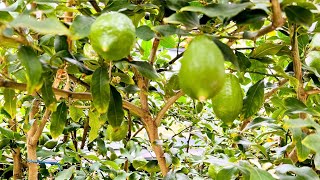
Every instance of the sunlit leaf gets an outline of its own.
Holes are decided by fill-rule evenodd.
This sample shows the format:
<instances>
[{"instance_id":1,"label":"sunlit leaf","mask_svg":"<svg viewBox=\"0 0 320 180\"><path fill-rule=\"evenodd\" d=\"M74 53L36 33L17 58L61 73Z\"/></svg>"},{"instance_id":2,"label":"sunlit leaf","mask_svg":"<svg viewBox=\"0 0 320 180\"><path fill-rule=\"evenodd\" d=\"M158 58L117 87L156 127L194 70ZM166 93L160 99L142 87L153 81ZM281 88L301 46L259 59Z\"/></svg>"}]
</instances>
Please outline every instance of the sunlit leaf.
<instances>
[{"instance_id":1,"label":"sunlit leaf","mask_svg":"<svg viewBox=\"0 0 320 180\"><path fill-rule=\"evenodd\" d=\"M50 132L52 137L54 138L58 138L62 133L65 127L67 120L67 114L68 108L65 102L61 102L58 106L56 111L52 113L51 117Z\"/></svg>"},{"instance_id":2,"label":"sunlit leaf","mask_svg":"<svg viewBox=\"0 0 320 180\"><path fill-rule=\"evenodd\" d=\"M264 97L264 84L263 80L261 80L257 82L257 83L250 87L244 100L243 108L242 113L244 116L244 118L247 118L255 114L261 107L263 103Z\"/></svg>"}]
</instances>

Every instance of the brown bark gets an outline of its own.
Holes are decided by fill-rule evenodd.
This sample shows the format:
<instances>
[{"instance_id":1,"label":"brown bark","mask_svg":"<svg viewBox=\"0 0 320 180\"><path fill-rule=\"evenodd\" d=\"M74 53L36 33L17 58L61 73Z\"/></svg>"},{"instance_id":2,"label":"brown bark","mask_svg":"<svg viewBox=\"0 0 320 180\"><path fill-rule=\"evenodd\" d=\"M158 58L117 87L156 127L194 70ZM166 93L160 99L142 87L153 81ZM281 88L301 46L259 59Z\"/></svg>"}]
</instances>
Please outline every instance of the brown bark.
<instances>
[{"instance_id":1,"label":"brown bark","mask_svg":"<svg viewBox=\"0 0 320 180\"><path fill-rule=\"evenodd\" d=\"M14 148L11 151L13 159L13 178L14 180L18 179L22 179L22 164L20 148L18 147ZM15 119L11 119L9 122L10 127L12 131L17 132L17 123Z\"/></svg>"},{"instance_id":2,"label":"brown bark","mask_svg":"<svg viewBox=\"0 0 320 180\"><path fill-rule=\"evenodd\" d=\"M144 119L145 125L146 130L149 138L149 140L155 153L159 166L161 170L162 175L164 176L168 173L169 169L167 165L166 166L166 161L164 156L164 152L161 146L159 143L158 128L155 122L156 121L153 121L151 117Z\"/></svg>"}]
</instances>

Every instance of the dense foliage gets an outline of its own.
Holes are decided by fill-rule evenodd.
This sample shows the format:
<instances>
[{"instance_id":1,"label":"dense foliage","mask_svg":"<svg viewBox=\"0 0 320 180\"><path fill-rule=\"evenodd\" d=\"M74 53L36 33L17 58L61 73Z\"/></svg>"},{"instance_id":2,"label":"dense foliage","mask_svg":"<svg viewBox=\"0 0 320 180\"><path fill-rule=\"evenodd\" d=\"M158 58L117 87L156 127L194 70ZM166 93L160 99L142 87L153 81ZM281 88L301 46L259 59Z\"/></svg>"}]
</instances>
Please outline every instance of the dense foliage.
<instances>
[{"instance_id":1,"label":"dense foliage","mask_svg":"<svg viewBox=\"0 0 320 180\"><path fill-rule=\"evenodd\" d=\"M118 179L210 179L225 180L230 179L261 180L284 179L319 180L320 164L320 105L320 9L319 0L119 0L64 1L60 0L3 0L0 6L0 179ZM222 90L218 98L205 100L196 94L192 100L179 86L191 88L190 92L207 87L197 85L203 82L213 82L219 82L214 91ZM221 52L223 56L226 77L233 79L224 85L218 73L208 69L222 66ZM190 51L185 53L194 37L206 38L207 45L194 45ZM181 59L188 61L186 71L179 74ZM221 59L213 61L204 59L216 55Z\"/></svg>"}]
</instances>

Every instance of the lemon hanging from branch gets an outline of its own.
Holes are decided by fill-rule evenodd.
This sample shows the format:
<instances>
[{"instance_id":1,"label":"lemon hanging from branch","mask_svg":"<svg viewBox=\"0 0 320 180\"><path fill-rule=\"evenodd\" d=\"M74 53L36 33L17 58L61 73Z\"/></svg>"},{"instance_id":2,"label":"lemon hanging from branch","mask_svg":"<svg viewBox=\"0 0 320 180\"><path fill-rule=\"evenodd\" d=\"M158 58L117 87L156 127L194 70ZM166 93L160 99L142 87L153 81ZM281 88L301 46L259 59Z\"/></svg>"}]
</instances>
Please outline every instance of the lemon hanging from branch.
<instances>
[{"instance_id":1,"label":"lemon hanging from branch","mask_svg":"<svg viewBox=\"0 0 320 180\"><path fill-rule=\"evenodd\" d=\"M201 101L214 97L220 90L223 87L225 78L224 59L223 55L217 45L211 40L205 36L198 36L193 39L185 52L181 61L181 67L179 73L179 80L181 89L188 95L192 98L197 99Z\"/></svg>"},{"instance_id":2,"label":"lemon hanging from branch","mask_svg":"<svg viewBox=\"0 0 320 180\"><path fill-rule=\"evenodd\" d=\"M134 45L136 36L135 33L135 27L130 19L124 14L115 12L106 13L99 16L91 26L89 38L92 46L95 51L102 57L106 60L111 61L115 61L120 60L130 54L130 52Z\"/></svg>"}]
</instances>

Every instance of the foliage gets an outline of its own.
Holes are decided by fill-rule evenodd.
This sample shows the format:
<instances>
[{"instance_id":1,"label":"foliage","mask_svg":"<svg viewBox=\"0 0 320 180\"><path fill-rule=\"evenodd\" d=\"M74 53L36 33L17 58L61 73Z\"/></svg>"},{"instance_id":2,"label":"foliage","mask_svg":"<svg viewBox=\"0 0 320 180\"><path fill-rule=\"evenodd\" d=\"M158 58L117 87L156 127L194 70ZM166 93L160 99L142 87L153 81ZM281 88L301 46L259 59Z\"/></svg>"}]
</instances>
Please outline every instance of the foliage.
<instances>
[{"instance_id":1,"label":"foliage","mask_svg":"<svg viewBox=\"0 0 320 180\"><path fill-rule=\"evenodd\" d=\"M266 1L244 0L128 0L82 1L42 1L5 0L0 5L0 178L26 179L32 175L34 165L38 166L38 178L75 179L188 179L243 179L247 180L296 179L319 179L320 165L320 127L319 123L320 101L318 62L309 63L310 58L317 62L320 48L319 0L274 0ZM189 67L187 79L179 83L180 58L185 59L184 52L195 37L205 37L215 49L209 52L206 47L201 48L201 54L193 53L192 61L217 51L219 56L223 54L225 73L239 78L243 100L241 112L231 124L226 124L217 117L212 109L214 100L199 101L191 98L179 89L187 82L191 88L199 77L211 83L217 77L208 73L192 76L200 70L222 65L200 61ZM129 18L135 28L136 39L122 45L132 48L128 56L108 61L92 44L92 39L99 40L99 36L91 33L91 26L100 15L117 12ZM126 42L126 36L119 36L116 49ZM218 106L231 106L222 100ZM200 49L202 43L194 49Z\"/></svg>"}]
</instances>

